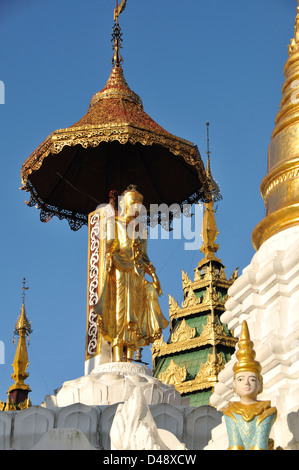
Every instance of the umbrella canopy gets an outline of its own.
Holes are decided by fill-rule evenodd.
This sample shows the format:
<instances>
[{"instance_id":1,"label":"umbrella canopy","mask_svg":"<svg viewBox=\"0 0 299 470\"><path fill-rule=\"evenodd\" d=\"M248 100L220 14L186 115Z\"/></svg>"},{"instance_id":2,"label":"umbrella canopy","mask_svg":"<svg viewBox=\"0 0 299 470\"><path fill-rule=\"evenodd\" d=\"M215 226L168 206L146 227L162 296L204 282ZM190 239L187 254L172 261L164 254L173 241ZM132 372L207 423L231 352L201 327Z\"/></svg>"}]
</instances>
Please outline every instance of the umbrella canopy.
<instances>
[{"instance_id":1,"label":"umbrella canopy","mask_svg":"<svg viewBox=\"0 0 299 470\"><path fill-rule=\"evenodd\" d=\"M31 193L29 206L37 206L41 211L41 221L47 221L54 216L67 219L72 229L76 230L88 222L88 214L96 209L99 204L108 203L110 190L115 190L121 193L131 184L135 184L144 197L144 204L149 211L151 204L179 204L182 208L184 204L205 201L210 198L209 180L197 146L166 131L145 113L140 97L130 89L125 79L121 65L117 63L113 67L106 86L92 97L88 111L82 119L72 126L52 132L44 142L27 158L21 169L22 189Z\"/></svg>"}]
</instances>

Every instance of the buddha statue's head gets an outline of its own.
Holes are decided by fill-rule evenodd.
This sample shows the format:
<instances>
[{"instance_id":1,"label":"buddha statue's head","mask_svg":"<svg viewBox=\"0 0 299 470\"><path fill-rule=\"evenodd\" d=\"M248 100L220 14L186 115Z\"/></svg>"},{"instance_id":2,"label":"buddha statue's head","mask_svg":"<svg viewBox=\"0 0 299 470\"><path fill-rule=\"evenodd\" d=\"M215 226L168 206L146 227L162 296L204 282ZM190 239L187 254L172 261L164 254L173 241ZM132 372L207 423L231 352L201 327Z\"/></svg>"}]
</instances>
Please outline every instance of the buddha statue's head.
<instances>
[{"instance_id":1,"label":"buddha statue's head","mask_svg":"<svg viewBox=\"0 0 299 470\"><path fill-rule=\"evenodd\" d=\"M119 204L120 208L120 216L124 217L133 218L138 216L143 206L143 198L142 194L138 192L135 185L131 185L122 193Z\"/></svg>"}]
</instances>

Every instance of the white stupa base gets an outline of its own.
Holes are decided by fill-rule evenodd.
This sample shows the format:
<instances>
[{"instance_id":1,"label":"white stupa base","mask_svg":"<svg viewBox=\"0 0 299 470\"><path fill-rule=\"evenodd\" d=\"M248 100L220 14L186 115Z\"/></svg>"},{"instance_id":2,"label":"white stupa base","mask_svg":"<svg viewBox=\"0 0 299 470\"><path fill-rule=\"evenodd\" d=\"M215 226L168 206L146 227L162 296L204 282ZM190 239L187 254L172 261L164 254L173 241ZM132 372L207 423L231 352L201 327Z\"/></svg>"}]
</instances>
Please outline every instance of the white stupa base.
<instances>
[{"instance_id":1,"label":"white stupa base","mask_svg":"<svg viewBox=\"0 0 299 470\"><path fill-rule=\"evenodd\" d=\"M132 362L112 362L97 366L89 375L85 375L77 379L65 382L60 389L56 390L54 395L49 395L45 397L45 408L58 407L64 407L76 403L80 403L91 406L104 405L112 405L116 403L123 402L132 394L134 389L137 384L141 389L148 405L161 403L165 403L182 406L190 404L188 399L183 399L173 385L169 386L164 384L157 379L153 377L150 369L144 365Z\"/></svg>"},{"instance_id":2,"label":"white stupa base","mask_svg":"<svg viewBox=\"0 0 299 470\"><path fill-rule=\"evenodd\" d=\"M107 363L96 367L90 374L65 383L52 395L47 395L42 406L33 406L25 410L14 412L0 412L0 450L32 450L36 449L63 450L107 450L118 449L135 450L140 449L201 450L206 446L211 438L211 432L221 421L221 413L211 406L189 407L189 400L183 399L173 386L165 385L152 376L151 370L141 364L131 363Z\"/></svg>"},{"instance_id":3,"label":"white stupa base","mask_svg":"<svg viewBox=\"0 0 299 470\"><path fill-rule=\"evenodd\" d=\"M290 228L278 233L266 241L255 254L249 266L244 269L241 275L228 291L229 299L226 304L226 312L221 316L221 321L228 324L229 328L234 330L235 337L239 337L243 320L247 321L257 360L261 363L264 386L263 392L258 398L262 400L271 400L272 406L276 406L278 411L278 417L272 429L271 437L274 441L275 448L279 446L286 449L299 449L299 414L298 410L299 382L299 226ZM220 373L210 403L220 411L233 398L233 373L232 369L236 359L235 354L231 360ZM213 430L213 437L207 449L218 448L223 448L225 432L225 426L223 422L218 429Z\"/></svg>"}]
</instances>

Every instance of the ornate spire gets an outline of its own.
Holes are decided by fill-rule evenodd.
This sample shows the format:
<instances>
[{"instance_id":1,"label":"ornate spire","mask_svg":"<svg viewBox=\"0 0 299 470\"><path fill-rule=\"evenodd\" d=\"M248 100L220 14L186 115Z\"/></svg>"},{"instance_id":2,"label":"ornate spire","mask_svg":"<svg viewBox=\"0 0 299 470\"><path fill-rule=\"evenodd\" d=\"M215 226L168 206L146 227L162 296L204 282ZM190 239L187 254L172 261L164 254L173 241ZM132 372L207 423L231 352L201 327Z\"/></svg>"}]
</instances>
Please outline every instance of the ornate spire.
<instances>
[{"instance_id":1,"label":"ornate spire","mask_svg":"<svg viewBox=\"0 0 299 470\"><path fill-rule=\"evenodd\" d=\"M15 326L14 335L19 337L17 348L13 364L13 368L14 372L11 376L15 383L8 389L8 398L5 410L22 409L30 406L30 402L28 398L28 393L31 391L28 385L24 383L25 379L30 375L26 371L29 363L28 358L26 342L26 336L29 341L29 336L32 332L31 325L27 318L25 310L25 292L28 288L24 277L23 282L22 305L21 312Z\"/></svg>"},{"instance_id":2,"label":"ornate spire","mask_svg":"<svg viewBox=\"0 0 299 470\"><path fill-rule=\"evenodd\" d=\"M210 165L210 153L211 155L209 144L210 144L209 131L209 122L206 123L207 131L207 152L206 150L207 158L207 162L206 171L208 182L208 186L210 194L210 200L214 202L215 202L222 199L222 197L220 193L220 189L218 185L215 181L212 176Z\"/></svg>"},{"instance_id":3,"label":"ornate spire","mask_svg":"<svg viewBox=\"0 0 299 470\"><path fill-rule=\"evenodd\" d=\"M28 320L25 311L25 291L29 289L29 287L26 287L26 280L27 279L23 278L22 297L22 303L21 312L15 325L14 336L18 335L19 336L24 335L25 339L27 337L29 342L29 335L32 333L31 324Z\"/></svg>"},{"instance_id":4,"label":"ornate spire","mask_svg":"<svg viewBox=\"0 0 299 470\"><path fill-rule=\"evenodd\" d=\"M217 252L219 248L219 245L215 243L217 237L218 231L215 219L214 201L221 198L219 187L212 177L210 163L209 133L209 123L207 123L207 163L206 170L210 195L209 202L204 203L205 209L203 220L202 232L203 244L199 250L205 254L205 258L201 260L198 266L198 268L212 260L217 261L221 263L221 260L215 257L215 252Z\"/></svg>"},{"instance_id":5,"label":"ornate spire","mask_svg":"<svg viewBox=\"0 0 299 470\"><path fill-rule=\"evenodd\" d=\"M299 82L298 78L299 70L299 4L298 2L294 36L288 48L289 56L284 68L285 81L282 88L282 97L279 110L276 117L268 153L268 171L261 184L261 192L266 208L266 216L254 229L252 235L252 242L255 249L259 248L267 239L286 228L299 224Z\"/></svg>"},{"instance_id":6,"label":"ornate spire","mask_svg":"<svg viewBox=\"0 0 299 470\"><path fill-rule=\"evenodd\" d=\"M251 341L248 326L246 321L244 320L242 324L242 328L240 338L238 344L238 351L236 352L236 356L239 361L234 364L233 370L235 375L240 372L249 371L254 372L262 382L261 370L261 366L259 362L255 360L256 353L253 348L253 342Z\"/></svg>"},{"instance_id":7,"label":"ornate spire","mask_svg":"<svg viewBox=\"0 0 299 470\"><path fill-rule=\"evenodd\" d=\"M215 252L217 252L219 248L219 245L215 243L217 237L218 231L216 224L215 217L215 212L213 207L214 203L213 201L204 204L205 210L203 220L202 232L203 244L199 251L204 252L205 257L200 261L198 268L212 260L217 261L221 263L221 260L215 257Z\"/></svg>"},{"instance_id":8,"label":"ornate spire","mask_svg":"<svg viewBox=\"0 0 299 470\"><path fill-rule=\"evenodd\" d=\"M298 5L297 8L297 15L295 21L295 26L294 37L291 41L288 49L289 55L291 55L297 51L299 50L299 0L297 0Z\"/></svg>"},{"instance_id":9,"label":"ornate spire","mask_svg":"<svg viewBox=\"0 0 299 470\"><path fill-rule=\"evenodd\" d=\"M127 0L122 0L120 5L118 5L118 0L116 0L116 7L114 10L114 25L112 29L112 43L113 43L112 47L114 51L114 54L112 60L112 64L118 66L123 62L123 59L119 51L122 47L121 42L122 44L122 36L121 29L118 23L118 18L121 13L125 9Z\"/></svg>"}]
</instances>

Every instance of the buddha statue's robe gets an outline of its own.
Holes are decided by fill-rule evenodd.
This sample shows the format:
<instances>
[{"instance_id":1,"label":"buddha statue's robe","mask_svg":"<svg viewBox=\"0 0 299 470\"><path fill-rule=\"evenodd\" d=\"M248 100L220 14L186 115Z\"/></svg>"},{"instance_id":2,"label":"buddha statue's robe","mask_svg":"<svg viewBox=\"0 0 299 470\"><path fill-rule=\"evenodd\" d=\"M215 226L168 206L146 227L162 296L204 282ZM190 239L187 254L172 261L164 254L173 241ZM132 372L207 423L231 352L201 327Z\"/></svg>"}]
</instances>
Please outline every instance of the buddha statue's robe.
<instances>
[{"instance_id":1,"label":"buddha statue's robe","mask_svg":"<svg viewBox=\"0 0 299 470\"><path fill-rule=\"evenodd\" d=\"M102 292L95 309L98 315L98 325L100 332L112 347L119 346L130 348L135 348L147 345L160 338L162 330L167 327L168 322L164 317L159 306L157 290L154 284L145 278L146 274L152 275L155 270L147 254L147 232L145 227L141 229L137 236L131 237L127 226L133 219L117 216L107 221L107 235L106 250L108 262L110 257L111 266L106 270L106 276Z\"/></svg>"}]
</instances>

